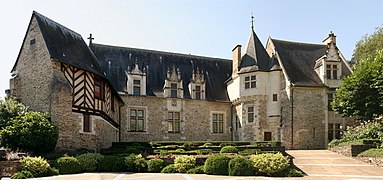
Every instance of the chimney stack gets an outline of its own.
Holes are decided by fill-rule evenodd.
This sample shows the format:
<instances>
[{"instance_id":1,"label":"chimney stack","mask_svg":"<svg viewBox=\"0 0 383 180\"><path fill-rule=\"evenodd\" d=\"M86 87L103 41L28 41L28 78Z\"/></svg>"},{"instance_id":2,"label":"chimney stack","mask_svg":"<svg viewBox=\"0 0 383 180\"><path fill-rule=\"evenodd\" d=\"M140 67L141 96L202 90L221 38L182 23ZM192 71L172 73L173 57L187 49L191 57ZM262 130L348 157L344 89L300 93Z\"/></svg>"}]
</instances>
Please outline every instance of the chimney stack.
<instances>
[{"instance_id":1,"label":"chimney stack","mask_svg":"<svg viewBox=\"0 0 383 180\"><path fill-rule=\"evenodd\" d=\"M232 77L235 77L236 76L238 72L238 68L240 64L239 63L241 62L239 62L241 58L241 45L237 45L237 47L236 45L232 51L233 53L233 61L232 65L233 63L232 73Z\"/></svg>"}]
</instances>

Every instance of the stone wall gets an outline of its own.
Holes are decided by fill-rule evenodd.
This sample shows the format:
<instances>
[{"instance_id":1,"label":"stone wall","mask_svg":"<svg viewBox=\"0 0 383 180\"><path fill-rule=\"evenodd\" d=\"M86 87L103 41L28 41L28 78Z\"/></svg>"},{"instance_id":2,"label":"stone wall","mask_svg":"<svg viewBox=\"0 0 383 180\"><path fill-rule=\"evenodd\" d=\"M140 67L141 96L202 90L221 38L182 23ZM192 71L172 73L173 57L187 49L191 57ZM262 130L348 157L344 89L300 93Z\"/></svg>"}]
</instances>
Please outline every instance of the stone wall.
<instances>
[{"instance_id":1,"label":"stone wall","mask_svg":"<svg viewBox=\"0 0 383 180\"><path fill-rule=\"evenodd\" d=\"M325 99L325 88L316 87L294 87L294 89L286 88L281 95L282 101L282 141L284 146L289 149L322 149L326 147L325 138L326 131L325 130L325 114L326 110ZM292 92L292 97L287 95L287 91ZM293 104L293 109L290 108ZM292 134L293 131L293 138Z\"/></svg>"},{"instance_id":2,"label":"stone wall","mask_svg":"<svg viewBox=\"0 0 383 180\"><path fill-rule=\"evenodd\" d=\"M6 176L10 176L17 172L20 166L20 161L16 160L17 161L0 161L0 178Z\"/></svg>"},{"instance_id":3,"label":"stone wall","mask_svg":"<svg viewBox=\"0 0 383 180\"><path fill-rule=\"evenodd\" d=\"M162 98L147 96L122 95L122 98L126 104L121 112L122 116L121 121L121 141L184 141L207 140L231 140L231 134L230 130L231 124L230 116L231 112L231 103L227 102L216 102L200 100L181 99L169 98ZM133 132L129 131L129 108L139 108L145 110L145 132ZM167 127L167 112L169 111L180 112L181 120L181 133L169 133ZM217 134L212 133L211 124L211 116L212 112L224 113L224 132Z\"/></svg>"}]
</instances>

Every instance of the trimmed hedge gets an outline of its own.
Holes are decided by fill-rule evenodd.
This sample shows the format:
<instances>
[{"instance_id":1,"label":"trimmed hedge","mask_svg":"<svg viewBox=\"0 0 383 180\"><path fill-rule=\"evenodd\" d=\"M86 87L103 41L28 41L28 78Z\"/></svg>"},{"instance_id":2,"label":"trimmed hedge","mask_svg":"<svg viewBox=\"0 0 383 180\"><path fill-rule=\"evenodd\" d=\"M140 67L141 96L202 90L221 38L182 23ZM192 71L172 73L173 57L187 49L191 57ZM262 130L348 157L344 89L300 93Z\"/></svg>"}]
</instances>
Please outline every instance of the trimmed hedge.
<instances>
[{"instance_id":1,"label":"trimmed hedge","mask_svg":"<svg viewBox=\"0 0 383 180\"><path fill-rule=\"evenodd\" d=\"M228 166L230 159L230 158L224 155L216 155L208 158L207 159L205 162L204 167L204 171L206 174L217 175L227 175L228 173Z\"/></svg>"},{"instance_id":2,"label":"trimmed hedge","mask_svg":"<svg viewBox=\"0 0 383 180\"><path fill-rule=\"evenodd\" d=\"M99 166L99 171L104 172L123 172L127 170L125 163L125 157L121 156L115 156L107 155L100 161Z\"/></svg>"},{"instance_id":3,"label":"trimmed hedge","mask_svg":"<svg viewBox=\"0 0 383 180\"><path fill-rule=\"evenodd\" d=\"M174 163L176 170L181 173L185 173L189 170L195 167L196 163L196 158L191 156L179 156L175 158Z\"/></svg>"},{"instance_id":4,"label":"trimmed hedge","mask_svg":"<svg viewBox=\"0 0 383 180\"><path fill-rule=\"evenodd\" d=\"M281 175L286 169L290 167L289 160L288 158L283 156L280 152L276 154L260 154L251 156L250 158L257 173L258 174L262 175L275 176L281 176Z\"/></svg>"},{"instance_id":5,"label":"trimmed hedge","mask_svg":"<svg viewBox=\"0 0 383 180\"><path fill-rule=\"evenodd\" d=\"M161 173L176 173L177 171L177 169L174 164L171 164L162 169Z\"/></svg>"},{"instance_id":6,"label":"trimmed hedge","mask_svg":"<svg viewBox=\"0 0 383 180\"><path fill-rule=\"evenodd\" d=\"M161 171L165 166L164 160L157 158L153 158L155 159L151 159L147 161L148 171L148 172L152 172L156 173L161 172Z\"/></svg>"},{"instance_id":7,"label":"trimmed hedge","mask_svg":"<svg viewBox=\"0 0 383 180\"><path fill-rule=\"evenodd\" d=\"M82 172L81 166L78 160L74 157L62 157L58 159L57 158L56 165L59 170L60 174L71 174L78 173Z\"/></svg>"},{"instance_id":8,"label":"trimmed hedge","mask_svg":"<svg viewBox=\"0 0 383 180\"><path fill-rule=\"evenodd\" d=\"M197 167L190 169L185 173L189 174L204 174L204 166L197 166Z\"/></svg>"},{"instance_id":9,"label":"trimmed hedge","mask_svg":"<svg viewBox=\"0 0 383 180\"><path fill-rule=\"evenodd\" d=\"M44 176L49 171L50 167L50 166L46 160L44 158L40 157L31 157L27 156L29 157L24 157L20 162L20 167L21 171L27 171L31 173L33 177L37 177ZM29 173L25 172L24 172L25 174L23 175L28 175L29 177ZM23 173L19 174L22 175Z\"/></svg>"},{"instance_id":10,"label":"trimmed hedge","mask_svg":"<svg viewBox=\"0 0 383 180\"><path fill-rule=\"evenodd\" d=\"M238 149L236 147L232 146L224 146L220 151L220 153L238 153Z\"/></svg>"},{"instance_id":11,"label":"trimmed hedge","mask_svg":"<svg viewBox=\"0 0 383 180\"><path fill-rule=\"evenodd\" d=\"M230 160L229 163L228 174L231 176L247 176L254 175L254 170L252 162L247 158L245 157L239 156Z\"/></svg>"},{"instance_id":12,"label":"trimmed hedge","mask_svg":"<svg viewBox=\"0 0 383 180\"><path fill-rule=\"evenodd\" d=\"M88 172L92 172L96 171L98 167L100 162L104 157L104 156L98 153L87 153L83 154L76 156L76 158L80 164L83 171Z\"/></svg>"}]
</instances>

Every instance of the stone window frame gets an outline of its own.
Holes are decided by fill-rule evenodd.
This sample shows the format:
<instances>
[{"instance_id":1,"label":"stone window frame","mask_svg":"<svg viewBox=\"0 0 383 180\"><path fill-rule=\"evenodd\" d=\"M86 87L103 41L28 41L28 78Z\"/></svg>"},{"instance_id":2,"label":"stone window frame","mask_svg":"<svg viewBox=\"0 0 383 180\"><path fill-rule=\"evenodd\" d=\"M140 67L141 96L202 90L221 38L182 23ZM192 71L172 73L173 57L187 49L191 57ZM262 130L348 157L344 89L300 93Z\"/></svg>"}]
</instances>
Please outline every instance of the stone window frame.
<instances>
[{"instance_id":1,"label":"stone window frame","mask_svg":"<svg viewBox=\"0 0 383 180\"><path fill-rule=\"evenodd\" d=\"M167 123L167 132L170 133L181 133L181 128L182 130L181 123L181 112L177 111L167 111L166 121ZM176 129L176 125L178 122L178 130ZM178 118L176 118L176 114L178 114ZM169 113L170 114L172 114L170 119Z\"/></svg>"},{"instance_id":2,"label":"stone window frame","mask_svg":"<svg viewBox=\"0 0 383 180\"><path fill-rule=\"evenodd\" d=\"M339 72L340 66L339 64L335 64L331 63L332 64L326 64L325 69L326 67L326 78L329 79L338 79Z\"/></svg>"},{"instance_id":3,"label":"stone window frame","mask_svg":"<svg viewBox=\"0 0 383 180\"><path fill-rule=\"evenodd\" d=\"M90 114L86 113L76 113L74 114L78 115L79 123L79 133L84 134L91 134L91 135L95 134L95 117ZM89 118L90 122L90 132L85 132L84 129L84 118L86 114Z\"/></svg>"},{"instance_id":4,"label":"stone window frame","mask_svg":"<svg viewBox=\"0 0 383 180\"><path fill-rule=\"evenodd\" d=\"M253 105L248 105L246 106L246 110L247 122L249 123L253 123L255 120L255 106ZM252 108L252 111L250 111L250 108ZM248 118L251 117L253 118Z\"/></svg>"},{"instance_id":5,"label":"stone window frame","mask_svg":"<svg viewBox=\"0 0 383 180\"><path fill-rule=\"evenodd\" d=\"M146 106L128 106L127 111L127 116L126 114L127 122L127 131L130 132L134 132L136 133L145 132L143 133L147 132L147 127L148 111ZM132 131L131 128L131 110L143 110L143 130L141 131L136 131L138 130Z\"/></svg>"},{"instance_id":6,"label":"stone window frame","mask_svg":"<svg viewBox=\"0 0 383 180\"><path fill-rule=\"evenodd\" d=\"M244 82L245 86L245 89L251 89L256 88L256 82L257 80L256 75L253 75L249 76L245 76Z\"/></svg>"},{"instance_id":7,"label":"stone window frame","mask_svg":"<svg viewBox=\"0 0 383 180\"><path fill-rule=\"evenodd\" d=\"M226 133L226 120L225 122L226 118L226 112L224 111L210 111L210 134L213 135L220 135ZM222 124L222 132L215 133L213 127L213 115L215 114L221 114L223 115Z\"/></svg>"}]
</instances>

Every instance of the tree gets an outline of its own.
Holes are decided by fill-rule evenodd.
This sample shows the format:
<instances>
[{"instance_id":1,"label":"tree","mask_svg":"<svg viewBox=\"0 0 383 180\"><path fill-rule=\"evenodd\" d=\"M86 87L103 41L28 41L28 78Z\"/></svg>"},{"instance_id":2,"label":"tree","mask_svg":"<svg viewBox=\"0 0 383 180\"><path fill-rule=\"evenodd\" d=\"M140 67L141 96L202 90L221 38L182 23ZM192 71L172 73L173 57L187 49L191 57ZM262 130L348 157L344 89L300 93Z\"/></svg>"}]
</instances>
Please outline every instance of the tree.
<instances>
[{"instance_id":1,"label":"tree","mask_svg":"<svg viewBox=\"0 0 383 180\"><path fill-rule=\"evenodd\" d=\"M20 150L37 154L44 153L49 151L54 150L58 138L58 134L56 129L51 123L48 118L48 114L38 112L28 111L26 106L18 102L14 99L8 98L4 100L0 100L0 145L11 149L12 150Z\"/></svg>"},{"instance_id":2,"label":"tree","mask_svg":"<svg viewBox=\"0 0 383 180\"><path fill-rule=\"evenodd\" d=\"M377 56L377 51L383 49L383 25L382 27L378 27L375 32L371 35L370 36L366 35L358 42L357 42L351 61L352 64L357 64L360 60L373 59Z\"/></svg>"},{"instance_id":3,"label":"tree","mask_svg":"<svg viewBox=\"0 0 383 180\"><path fill-rule=\"evenodd\" d=\"M338 113L344 116L356 116L360 120L369 120L383 115L383 51L378 51L374 57L364 54L369 58L363 59L359 59L355 67L353 74L343 80L342 84L336 92L336 94L332 104L333 109Z\"/></svg>"}]
</instances>

